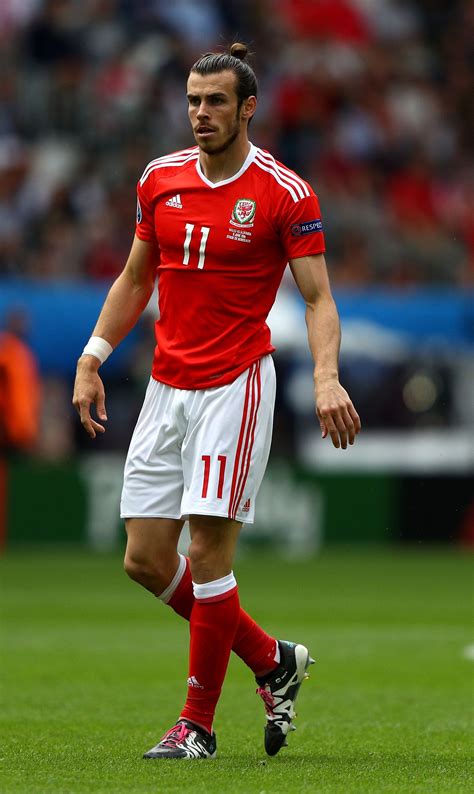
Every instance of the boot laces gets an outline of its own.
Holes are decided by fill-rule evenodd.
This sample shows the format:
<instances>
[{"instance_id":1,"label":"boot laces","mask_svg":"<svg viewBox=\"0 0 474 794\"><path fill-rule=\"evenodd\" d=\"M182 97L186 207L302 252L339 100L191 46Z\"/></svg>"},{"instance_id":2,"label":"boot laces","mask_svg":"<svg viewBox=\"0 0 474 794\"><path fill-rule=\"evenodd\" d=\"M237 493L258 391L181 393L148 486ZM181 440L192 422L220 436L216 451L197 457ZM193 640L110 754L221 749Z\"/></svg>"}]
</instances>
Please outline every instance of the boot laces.
<instances>
[{"instance_id":1,"label":"boot laces","mask_svg":"<svg viewBox=\"0 0 474 794\"><path fill-rule=\"evenodd\" d=\"M270 716L274 716L274 712L273 710L275 706L275 701L271 693L267 688L263 687L258 687L256 692L263 700L266 712Z\"/></svg>"},{"instance_id":2,"label":"boot laces","mask_svg":"<svg viewBox=\"0 0 474 794\"><path fill-rule=\"evenodd\" d=\"M168 730L162 738L160 744L164 745L168 747L175 747L183 741L192 730L183 722L177 724Z\"/></svg>"}]
</instances>

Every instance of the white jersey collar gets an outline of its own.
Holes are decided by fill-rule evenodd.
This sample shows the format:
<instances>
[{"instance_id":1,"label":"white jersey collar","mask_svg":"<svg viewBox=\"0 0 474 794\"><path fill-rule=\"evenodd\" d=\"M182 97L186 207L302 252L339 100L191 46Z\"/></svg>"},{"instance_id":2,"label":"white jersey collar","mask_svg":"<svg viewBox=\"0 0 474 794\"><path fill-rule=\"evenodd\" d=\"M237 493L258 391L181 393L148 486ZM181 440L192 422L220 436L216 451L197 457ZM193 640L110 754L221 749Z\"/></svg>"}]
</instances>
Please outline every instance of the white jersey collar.
<instances>
[{"instance_id":1,"label":"white jersey collar","mask_svg":"<svg viewBox=\"0 0 474 794\"><path fill-rule=\"evenodd\" d=\"M199 176L204 183L211 188L215 188L226 185L238 179L249 167L253 161L257 152L257 148L254 144L250 143L250 150L243 164L237 173L226 179L215 183L210 181L204 174L202 170L199 157L196 162L196 169Z\"/></svg>"}]
</instances>

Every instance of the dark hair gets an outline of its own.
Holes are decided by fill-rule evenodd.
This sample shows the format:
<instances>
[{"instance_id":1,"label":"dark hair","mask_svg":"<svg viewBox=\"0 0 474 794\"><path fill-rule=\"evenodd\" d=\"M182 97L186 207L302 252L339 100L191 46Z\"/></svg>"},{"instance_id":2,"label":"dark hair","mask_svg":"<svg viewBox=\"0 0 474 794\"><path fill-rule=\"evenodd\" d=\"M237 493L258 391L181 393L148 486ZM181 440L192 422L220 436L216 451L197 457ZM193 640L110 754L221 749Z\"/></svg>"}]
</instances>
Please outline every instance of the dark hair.
<instances>
[{"instance_id":1,"label":"dark hair","mask_svg":"<svg viewBox=\"0 0 474 794\"><path fill-rule=\"evenodd\" d=\"M201 75L213 74L228 70L233 71L237 78L236 90L239 106L250 96L257 96L257 80L252 68L245 60L248 54L248 49L246 45L242 43L236 42L230 46L228 53L207 53L199 58L191 68L190 72L195 72Z\"/></svg>"}]
</instances>

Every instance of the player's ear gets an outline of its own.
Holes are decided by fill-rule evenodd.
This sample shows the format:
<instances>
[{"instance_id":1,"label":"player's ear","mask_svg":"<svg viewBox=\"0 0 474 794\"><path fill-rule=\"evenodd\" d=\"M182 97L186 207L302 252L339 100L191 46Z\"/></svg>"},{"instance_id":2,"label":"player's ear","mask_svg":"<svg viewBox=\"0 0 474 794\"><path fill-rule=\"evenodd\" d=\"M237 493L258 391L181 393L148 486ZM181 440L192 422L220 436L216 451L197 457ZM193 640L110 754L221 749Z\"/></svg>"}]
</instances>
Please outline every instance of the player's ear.
<instances>
[{"instance_id":1,"label":"player's ear","mask_svg":"<svg viewBox=\"0 0 474 794\"><path fill-rule=\"evenodd\" d=\"M243 101L242 108L242 118L250 120L254 114L256 110L257 100L255 96L250 96Z\"/></svg>"}]
</instances>

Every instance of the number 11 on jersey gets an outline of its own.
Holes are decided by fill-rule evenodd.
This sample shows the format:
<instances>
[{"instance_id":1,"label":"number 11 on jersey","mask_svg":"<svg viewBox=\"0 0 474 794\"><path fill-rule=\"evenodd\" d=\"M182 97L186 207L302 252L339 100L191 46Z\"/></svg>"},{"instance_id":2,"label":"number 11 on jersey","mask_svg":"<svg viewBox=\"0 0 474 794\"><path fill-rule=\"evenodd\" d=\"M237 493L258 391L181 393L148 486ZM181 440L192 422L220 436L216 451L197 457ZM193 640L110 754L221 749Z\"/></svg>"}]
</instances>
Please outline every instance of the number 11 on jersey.
<instances>
[{"instance_id":1,"label":"number 11 on jersey","mask_svg":"<svg viewBox=\"0 0 474 794\"><path fill-rule=\"evenodd\" d=\"M210 227L202 226L200 230L201 232L201 238L199 252L198 269L203 269L204 267L206 245L210 230ZM188 265L190 257L190 246L195 226L194 224L186 223L185 227L186 231L184 246L183 265Z\"/></svg>"}]
</instances>

